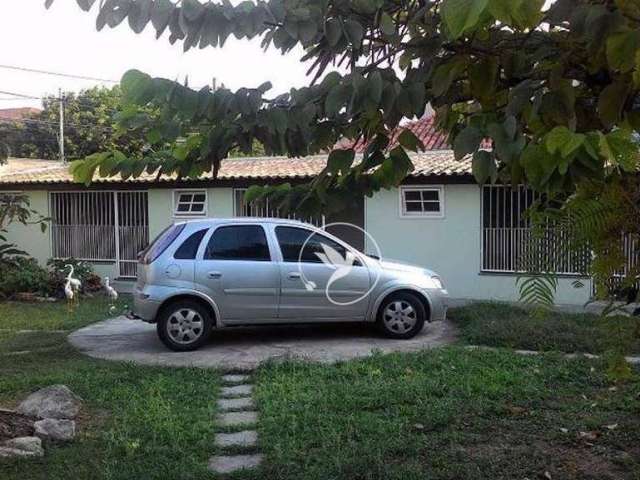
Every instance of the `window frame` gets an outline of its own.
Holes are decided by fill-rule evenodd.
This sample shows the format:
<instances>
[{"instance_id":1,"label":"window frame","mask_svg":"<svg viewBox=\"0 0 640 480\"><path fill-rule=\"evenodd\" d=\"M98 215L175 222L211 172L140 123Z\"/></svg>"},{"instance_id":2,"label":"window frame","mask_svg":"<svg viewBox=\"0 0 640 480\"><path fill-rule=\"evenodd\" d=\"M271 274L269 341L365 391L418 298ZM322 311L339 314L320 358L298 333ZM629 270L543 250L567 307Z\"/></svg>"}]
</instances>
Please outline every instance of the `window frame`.
<instances>
[{"instance_id":1,"label":"window frame","mask_svg":"<svg viewBox=\"0 0 640 480\"><path fill-rule=\"evenodd\" d=\"M172 193L172 209L174 218L206 217L208 214L208 189L174 189ZM201 212L179 212L178 208L180 204L180 196L184 194L191 194L195 195L200 194L204 194L203 209ZM193 200L189 202L190 208L195 204L199 204L202 202L195 202Z\"/></svg>"},{"instance_id":2,"label":"window frame","mask_svg":"<svg viewBox=\"0 0 640 480\"><path fill-rule=\"evenodd\" d=\"M399 194L399 217L405 219L441 219L445 218L445 190L444 185L403 185L398 188ZM419 212L407 212L406 205L406 193L412 191L417 191L421 192L426 191L434 191L438 192L438 203L440 208L438 212L427 212L423 211Z\"/></svg>"}]
</instances>

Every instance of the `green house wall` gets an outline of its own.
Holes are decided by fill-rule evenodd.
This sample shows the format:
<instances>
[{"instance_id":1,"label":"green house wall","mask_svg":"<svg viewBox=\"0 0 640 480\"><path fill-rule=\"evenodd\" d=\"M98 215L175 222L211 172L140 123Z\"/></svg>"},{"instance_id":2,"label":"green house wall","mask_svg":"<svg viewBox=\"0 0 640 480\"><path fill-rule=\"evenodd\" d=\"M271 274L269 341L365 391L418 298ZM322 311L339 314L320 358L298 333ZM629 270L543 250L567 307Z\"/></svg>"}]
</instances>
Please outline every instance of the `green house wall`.
<instances>
[{"instance_id":1,"label":"green house wall","mask_svg":"<svg viewBox=\"0 0 640 480\"><path fill-rule=\"evenodd\" d=\"M410 262L438 272L442 277L452 297L463 299L490 299L512 301L519 299L514 275L500 274L485 274L480 271L481 260L480 187L468 184L460 185L444 185L444 218L403 218L400 214L400 196L397 189L382 191L365 200L364 227L379 245L383 257ZM51 256L51 242L48 228L44 234L35 226L25 226L12 224L8 236L9 240L28 252L44 265ZM150 239L154 238L165 228L177 219L173 214L173 189L151 188L148 192ZM207 215L213 217L233 217L233 188L209 188L208 193ZM582 289L575 289L572 285L574 278L561 278L555 302L560 304L581 305L589 299L591 288L589 280ZM44 190L30 190L25 192L30 198L32 207L45 216L49 215L48 191ZM94 263L95 271L102 276L118 277L115 262ZM367 238L366 251L374 253L371 241Z\"/></svg>"}]
</instances>

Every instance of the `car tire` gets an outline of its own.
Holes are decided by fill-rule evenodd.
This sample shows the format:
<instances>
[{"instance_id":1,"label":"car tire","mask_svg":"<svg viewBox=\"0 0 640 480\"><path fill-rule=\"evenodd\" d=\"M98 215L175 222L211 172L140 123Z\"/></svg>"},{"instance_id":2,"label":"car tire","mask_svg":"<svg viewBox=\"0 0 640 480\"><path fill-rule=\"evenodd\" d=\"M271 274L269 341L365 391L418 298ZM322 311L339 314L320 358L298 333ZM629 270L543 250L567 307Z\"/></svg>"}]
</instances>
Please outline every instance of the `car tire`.
<instances>
[{"instance_id":1,"label":"car tire","mask_svg":"<svg viewBox=\"0 0 640 480\"><path fill-rule=\"evenodd\" d=\"M378 310L376 325L381 333L389 338L400 339L409 339L414 337L423 329L427 316L424 305L416 295L406 292L399 292L389 296L383 301Z\"/></svg>"},{"instance_id":2,"label":"car tire","mask_svg":"<svg viewBox=\"0 0 640 480\"><path fill-rule=\"evenodd\" d=\"M210 313L201 303L191 300L179 300L171 303L162 309L157 322L157 333L161 341L170 349L174 351L192 351L201 347L209 338L213 325L213 320Z\"/></svg>"}]
</instances>

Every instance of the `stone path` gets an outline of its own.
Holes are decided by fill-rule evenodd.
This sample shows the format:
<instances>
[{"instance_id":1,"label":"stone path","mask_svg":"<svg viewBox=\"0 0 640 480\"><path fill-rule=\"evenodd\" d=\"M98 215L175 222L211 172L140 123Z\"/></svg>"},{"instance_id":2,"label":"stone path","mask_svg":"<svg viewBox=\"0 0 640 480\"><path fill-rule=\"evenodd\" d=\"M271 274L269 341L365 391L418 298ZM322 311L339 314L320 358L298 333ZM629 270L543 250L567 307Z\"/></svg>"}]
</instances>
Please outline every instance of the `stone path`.
<instances>
[{"instance_id":1,"label":"stone path","mask_svg":"<svg viewBox=\"0 0 640 480\"><path fill-rule=\"evenodd\" d=\"M216 419L216 427L219 431L215 436L214 444L218 454L210 458L208 466L210 471L221 474L231 473L239 470L259 467L263 456L257 452L258 438L257 432L253 429L257 424L258 416L252 396L253 387L250 383L250 375L227 374L223 376L222 380L225 385L221 390L220 397L217 403L219 412Z\"/></svg>"}]
</instances>

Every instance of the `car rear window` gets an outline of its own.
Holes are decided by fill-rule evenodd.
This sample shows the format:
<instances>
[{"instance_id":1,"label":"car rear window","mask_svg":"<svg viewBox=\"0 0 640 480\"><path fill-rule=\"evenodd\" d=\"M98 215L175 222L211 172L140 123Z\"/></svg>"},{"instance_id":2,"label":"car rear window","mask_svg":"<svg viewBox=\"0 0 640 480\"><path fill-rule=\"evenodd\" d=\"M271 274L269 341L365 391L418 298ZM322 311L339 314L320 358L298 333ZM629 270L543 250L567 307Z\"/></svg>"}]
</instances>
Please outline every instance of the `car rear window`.
<instances>
[{"instance_id":1,"label":"car rear window","mask_svg":"<svg viewBox=\"0 0 640 480\"><path fill-rule=\"evenodd\" d=\"M148 248L143 257L142 263L149 264L156 260L173 242L178 237L185 227L184 223L176 224L170 226L161 233Z\"/></svg>"},{"instance_id":2,"label":"car rear window","mask_svg":"<svg viewBox=\"0 0 640 480\"><path fill-rule=\"evenodd\" d=\"M204 236L208 229L202 229L190 235L180 246L176 251L174 255L174 259L191 260L195 259L198 249Z\"/></svg>"},{"instance_id":3,"label":"car rear window","mask_svg":"<svg viewBox=\"0 0 640 480\"><path fill-rule=\"evenodd\" d=\"M270 254L264 229L258 225L240 225L238 226L226 226L217 228L210 239L205 252L205 259L214 260L237 260L260 261L271 261Z\"/></svg>"}]
</instances>

